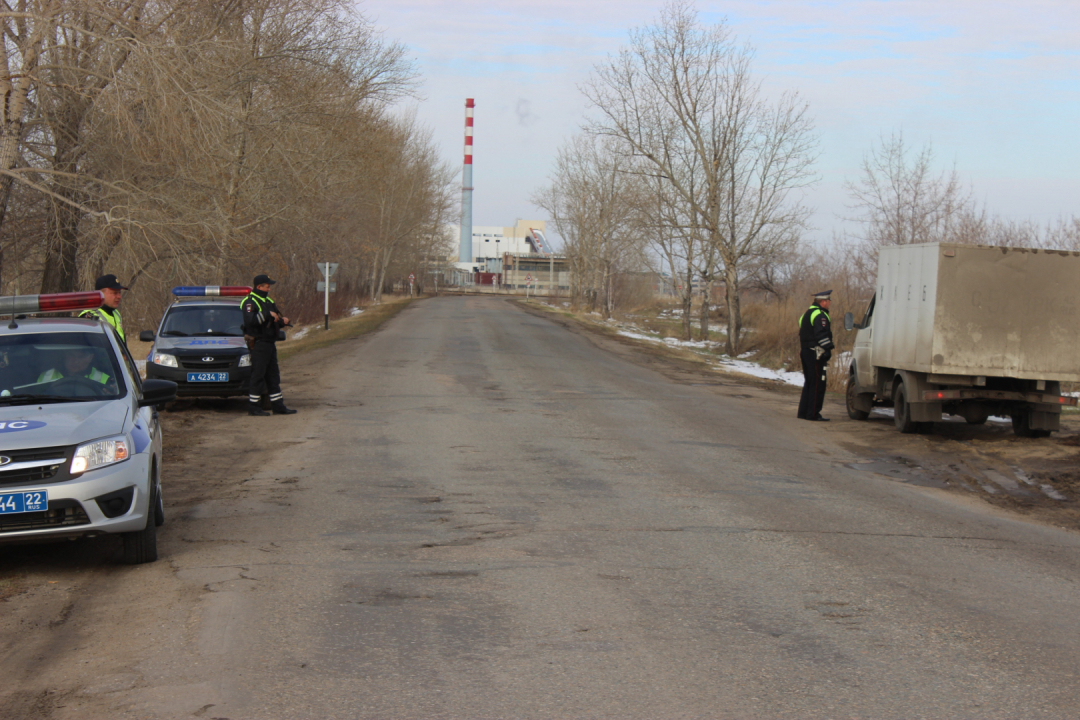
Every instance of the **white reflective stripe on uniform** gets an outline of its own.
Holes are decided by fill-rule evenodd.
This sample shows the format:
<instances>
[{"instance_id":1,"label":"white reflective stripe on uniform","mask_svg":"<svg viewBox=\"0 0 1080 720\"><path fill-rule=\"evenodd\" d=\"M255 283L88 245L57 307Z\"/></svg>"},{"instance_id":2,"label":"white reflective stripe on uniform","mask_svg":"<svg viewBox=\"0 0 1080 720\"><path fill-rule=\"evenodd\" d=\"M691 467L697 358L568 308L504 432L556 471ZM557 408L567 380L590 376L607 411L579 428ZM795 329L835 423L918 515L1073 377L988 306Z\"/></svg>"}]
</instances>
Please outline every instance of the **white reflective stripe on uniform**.
<instances>
[{"instance_id":1,"label":"white reflective stripe on uniform","mask_svg":"<svg viewBox=\"0 0 1080 720\"><path fill-rule=\"evenodd\" d=\"M283 395L281 393L277 393L275 394L271 394L269 397L272 402L274 402L279 401L283 399Z\"/></svg>"},{"instance_id":2,"label":"white reflective stripe on uniform","mask_svg":"<svg viewBox=\"0 0 1080 720\"><path fill-rule=\"evenodd\" d=\"M37 379L37 383L51 382L62 379L66 377L53 367L41 374ZM80 377L82 377L105 385L111 377L95 368L91 368L90 372Z\"/></svg>"},{"instance_id":3,"label":"white reflective stripe on uniform","mask_svg":"<svg viewBox=\"0 0 1080 720\"><path fill-rule=\"evenodd\" d=\"M259 402L262 396L258 395L250 395L249 393L249 401L255 403Z\"/></svg>"}]
</instances>

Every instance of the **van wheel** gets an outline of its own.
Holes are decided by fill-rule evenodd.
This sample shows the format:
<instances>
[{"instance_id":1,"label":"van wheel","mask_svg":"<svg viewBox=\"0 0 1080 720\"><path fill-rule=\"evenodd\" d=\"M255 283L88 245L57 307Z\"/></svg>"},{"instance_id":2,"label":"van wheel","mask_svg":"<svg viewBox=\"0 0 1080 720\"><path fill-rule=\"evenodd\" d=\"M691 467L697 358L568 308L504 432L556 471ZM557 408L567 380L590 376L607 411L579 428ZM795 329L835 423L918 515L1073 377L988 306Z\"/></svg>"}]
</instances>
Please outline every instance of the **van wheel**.
<instances>
[{"instance_id":1,"label":"van wheel","mask_svg":"<svg viewBox=\"0 0 1080 720\"><path fill-rule=\"evenodd\" d=\"M910 407L906 400L906 391L902 380L896 387L893 394L894 414L894 422L896 427L901 433L908 434L915 433L921 430L921 424L911 420L910 411Z\"/></svg>"},{"instance_id":2,"label":"van wheel","mask_svg":"<svg viewBox=\"0 0 1080 720\"><path fill-rule=\"evenodd\" d=\"M156 561L158 557L157 549L156 534L157 525L154 517L158 502L157 497L156 484L151 480L152 495L148 504L148 510L146 520L146 527L142 530L122 534L124 550L124 562L131 565L148 563Z\"/></svg>"},{"instance_id":3,"label":"van wheel","mask_svg":"<svg viewBox=\"0 0 1080 720\"><path fill-rule=\"evenodd\" d=\"M847 412L850 419L861 421L866 420L869 416L869 412L857 409L855 406L855 401L857 396L855 379L854 374L849 374L846 391L846 398Z\"/></svg>"},{"instance_id":4,"label":"van wheel","mask_svg":"<svg viewBox=\"0 0 1080 720\"><path fill-rule=\"evenodd\" d=\"M1041 438L1050 437L1051 431L1047 430L1038 430L1030 428L1030 415L1026 412L1022 412L1011 416L1012 424L1015 435L1019 437L1032 438Z\"/></svg>"}]
</instances>

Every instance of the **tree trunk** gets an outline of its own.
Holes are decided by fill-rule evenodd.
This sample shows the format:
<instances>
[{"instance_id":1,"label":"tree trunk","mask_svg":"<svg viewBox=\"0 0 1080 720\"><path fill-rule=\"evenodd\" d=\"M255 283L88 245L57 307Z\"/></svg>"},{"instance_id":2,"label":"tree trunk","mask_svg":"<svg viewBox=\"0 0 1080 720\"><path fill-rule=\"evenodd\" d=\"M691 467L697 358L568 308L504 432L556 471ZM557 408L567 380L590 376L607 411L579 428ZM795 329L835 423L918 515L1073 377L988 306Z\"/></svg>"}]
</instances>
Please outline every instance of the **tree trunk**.
<instances>
[{"instance_id":1,"label":"tree trunk","mask_svg":"<svg viewBox=\"0 0 1080 720\"><path fill-rule=\"evenodd\" d=\"M692 288L693 270L688 268L686 276L684 279L685 285L681 291L683 328L684 332L684 340L689 341L693 341L692 332L692 303L693 293Z\"/></svg>"},{"instance_id":2,"label":"tree trunk","mask_svg":"<svg viewBox=\"0 0 1080 720\"><path fill-rule=\"evenodd\" d=\"M702 339L707 342L709 339L709 333L710 329L709 322L709 315L711 304L711 298L712 278L709 274L704 280L703 289L703 298L700 313L700 330Z\"/></svg>"},{"instance_id":3,"label":"tree trunk","mask_svg":"<svg viewBox=\"0 0 1080 720\"><path fill-rule=\"evenodd\" d=\"M728 309L728 332L726 348L729 356L733 358L738 356L741 331L741 312L739 295L738 276L737 268L731 263L725 264L726 298Z\"/></svg>"}]
</instances>

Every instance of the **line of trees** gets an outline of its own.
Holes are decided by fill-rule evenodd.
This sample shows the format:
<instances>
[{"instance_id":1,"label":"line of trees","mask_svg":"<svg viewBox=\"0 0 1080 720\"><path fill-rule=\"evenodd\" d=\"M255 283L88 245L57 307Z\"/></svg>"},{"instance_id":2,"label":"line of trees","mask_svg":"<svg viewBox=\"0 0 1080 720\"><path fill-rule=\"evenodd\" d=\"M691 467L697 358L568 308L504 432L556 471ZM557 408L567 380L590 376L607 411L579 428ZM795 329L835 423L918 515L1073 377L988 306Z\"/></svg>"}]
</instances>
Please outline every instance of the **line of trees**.
<instances>
[{"instance_id":1,"label":"line of trees","mask_svg":"<svg viewBox=\"0 0 1080 720\"><path fill-rule=\"evenodd\" d=\"M438 157L430 135L411 118L392 114L395 103L411 96L419 82L402 46L386 40L345 0L6 0L0 3L5 58L0 89L0 293L63 292L87 287L103 271L120 275L149 306L147 320L155 317L171 284L246 284L257 271L279 276L286 298L316 281L315 261L340 260L339 289L376 300L388 282L417 268L416 259L446 253L440 232L453 207L452 172Z\"/></svg>"},{"instance_id":2,"label":"line of trees","mask_svg":"<svg viewBox=\"0 0 1080 720\"><path fill-rule=\"evenodd\" d=\"M574 238L568 249L580 265L607 267L609 258L660 259L670 271L683 307L684 330L689 340L695 285L703 288L700 319L703 334L707 334L712 285L719 280L725 288L728 354L737 355L742 337L741 291L753 267L790 252L805 228L810 212L801 202L798 191L812 183L817 141L806 104L792 92L770 102L751 72L752 48L738 43L726 25L703 25L691 3L677 0L664 7L656 24L630 32L630 43L615 56L597 67L582 89L594 110L584 129L589 140L575 139L562 155L551 186L538 194L536 202L550 211L559 233ZM573 185L563 167L567 156L585 173L621 176L619 193L600 193L594 185ZM639 243L637 253L613 253L599 238ZM557 205L569 208L622 204L582 215L555 211ZM583 145L594 152L575 152Z\"/></svg>"}]
</instances>

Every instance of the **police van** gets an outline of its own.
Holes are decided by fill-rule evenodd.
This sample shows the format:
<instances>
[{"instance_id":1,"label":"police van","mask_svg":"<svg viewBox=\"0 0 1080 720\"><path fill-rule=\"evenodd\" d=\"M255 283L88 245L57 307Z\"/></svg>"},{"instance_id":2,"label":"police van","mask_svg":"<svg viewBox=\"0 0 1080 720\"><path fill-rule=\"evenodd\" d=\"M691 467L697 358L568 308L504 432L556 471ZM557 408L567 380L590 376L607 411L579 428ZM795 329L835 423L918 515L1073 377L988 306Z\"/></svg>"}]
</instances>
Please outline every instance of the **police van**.
<instances>
[{"instance_id":1,"label":"police van","mask_svg":"<svg viewBox=\"0 0 1080 720\"><path fill-rule=\"evenodd\" d=\"M175 398L176 384L160 380L141 381L136 364L113 330L96 319L56 317L26 318L34 314L73 312L100 307L104 298L100 291L0 298L0 316L11 316L10 324L0 323L0 543L31 542L115 534L122 537L125 561L135 564L157 560L156 528L165 522L161 483L162 439L155 406Z\"/></svg>"},{"instance_id":2,"label":"police van","mask_svg":"<svg viewBox=\"0 0 1080 720\"><path fill-rule=\"evenodd\" d=\"M251 288L242 286L184 286L171 289L176 299L165 313L156 332L142 331L139 340L154 343L147 357L146 377L174 381L178 387L177 394L184 397L203 396L228 397L248 394L248 384L251 372L251 357L243 336L241 300L250 293Z\"/></svg>"}]
</instances>

